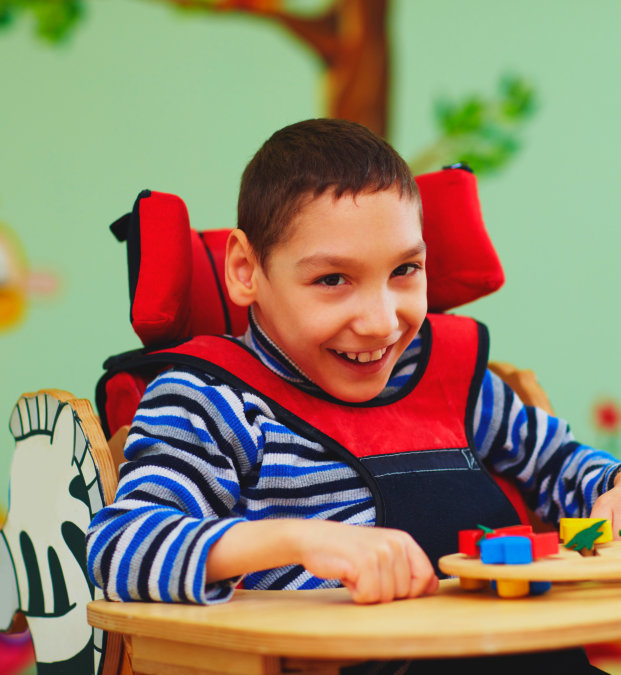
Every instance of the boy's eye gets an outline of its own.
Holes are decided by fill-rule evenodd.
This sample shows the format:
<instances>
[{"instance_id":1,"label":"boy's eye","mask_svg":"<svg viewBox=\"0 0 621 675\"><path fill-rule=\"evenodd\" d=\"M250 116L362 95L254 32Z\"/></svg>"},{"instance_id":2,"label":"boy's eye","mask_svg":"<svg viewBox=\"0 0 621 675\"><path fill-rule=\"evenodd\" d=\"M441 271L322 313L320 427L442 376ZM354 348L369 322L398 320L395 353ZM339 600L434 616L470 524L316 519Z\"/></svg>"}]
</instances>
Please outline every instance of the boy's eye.
<instances>
[{"instance_id":1,"label":"boy's eye","mask_svg":"<svg viewBox=\"0 0 621 675\"><path fill-rule=\"evenodd\" d=\"M423 268L419 263L407 263L399 266L392 272L393 276L406 276L411 274Z\"/></svg>"},{"instance_id":2,"label":"boy's eye","mask_svg":"<svg viewBox=\"0 0 621 675\"><path fill-rule=\"evenodd\" d=\"M345 283L344 277L340 274L332 274L326 275L318 279L315 283L320 285L331 286L337 286Z\"/></svg>"}]
</instances>

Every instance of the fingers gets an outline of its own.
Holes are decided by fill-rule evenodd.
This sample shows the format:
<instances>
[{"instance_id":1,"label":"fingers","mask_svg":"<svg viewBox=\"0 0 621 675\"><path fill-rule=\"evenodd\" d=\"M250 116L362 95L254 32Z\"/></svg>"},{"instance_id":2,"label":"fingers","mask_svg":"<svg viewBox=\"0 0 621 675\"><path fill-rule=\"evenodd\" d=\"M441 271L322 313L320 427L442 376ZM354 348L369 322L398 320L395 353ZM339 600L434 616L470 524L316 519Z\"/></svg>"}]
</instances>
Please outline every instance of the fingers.
<instances>
[{"instance_id":1,"label":"fingers","mask_svg":"<svg viewBox=\"0 0 621 675\"><path fill-rule=\"evenodd\" d=\"M438 591L439 585L439 580L438 576L434 572L432 577L430 579L428 584L423 593L423 595L431 595Z\"/></svg>"},{"instance_id":2,"label":"fingers","mask_svg":"<svg viewBox=\"0 0 621 675\"><path fill-rule=\"evenodd\" d=\"M404 598L409 597L411 588L411 580L410 557L408 553L408 542L399 542L399 549L397 557L393 563L394 589L393 598Z\"/></svg>"},{"instance_id":3,"label":"fingers","mask_svg":"<svg viewBox=\"0 0 621 675\"><path fill-rule=\"evenodd\" d=\"M388 602L394 599L394 578L390 548L385 542L369 541L367 546L357 554L354 568L355 576L340 581L349 589L353 600L360 604L372 604L382 602Z\"/></svg>"},{"instance_id":4,"label":"fingers","mask_svg":"<svg viewBox=\"0 0 621 675\"><path fill-rule=\"evenodd\" d=\"M619 513L615 514L615 506L617 501L621 501L617 495L618 487L600 496L595 502L591 511L590 517L598 519L609 519L611 523L614 540L620 540L621 538L619 531L621 523L621 503L619 506Z\"/></svg>"},{"instance_id":5,"label":"fingers","mask_svg":"<svg viewBox=\"0 0 621 675\"><path fill-rule=\"evenodd\" d=\"M349 589L355 602L364 604L389 602L396 599L414 597L435 592L438 585L438 579L429 560L423 551L410 536L400 531L378 528L373 531L385 538L368 551L366 558L359 560L357 579L342 581Z\"/></svg>"},{"instance_id":6,"label":"fingers","mask_svg":"<svg viewBox=\"0 0 621 675\"><path fill-rule=\"evenodd\" d=\"M378 563L377 568L378 590L378 602L389 602L395 599L408 597L410 593L411 570L406 541L400 536L396 536L387 540L384 545L380 546L377 553Z\"/></svg>"},{"instance_id":7,"label":"fingers","mask_svg":"<svg viewBox=\"0 0 621 675\"><path fill-rule=\"evenodd\" d=\"M597 499L592 508L590 516L591 518L604 519L611 519L613 514L611 509L603 498L603 496Z\"/></svg>"},{"instance_id":8,"label":"fingers","mask_svg":"<svg viewBox=\"0 0 621 675\"><path fill-rule=\"evenodd\" d=\"M378 602L384 603L392 601L396 596L395 594L397 583L395 576L395 568L400 566L400 554L397 546L392 542L388 542L384 545L379 547L377 555Z\"/></svg>"},{"instance_id":9,"label":"fingers","mask_svg":"<svg viewBox=\"0 0 621 675\"><path fill-rule=\"evenodd\" d=\"M419 545L412 539L411 544L408 549L410 561L410 567L412 571L410 587L409 597L416 597L434 593L438 587L439 581L432 565L427 556Z\"/></svg>"},{"instance_id":10,"label":"fingers","mask_svg":"<svg viewBox=\"0 0 621 675\"><path fill-rule=\"evenodd\" d=\"M296 558L310 573L322 578L338 579L350 592L354 601L365 604L391 601L395 599L411 597L432 593L437 589L438 581L432 566L425 553L410 535L400 530L377 527L363 527L325 521L304 521L305 537L296 536L296 541L300 548L300 558Z\"/></svg>"}]
</instances>

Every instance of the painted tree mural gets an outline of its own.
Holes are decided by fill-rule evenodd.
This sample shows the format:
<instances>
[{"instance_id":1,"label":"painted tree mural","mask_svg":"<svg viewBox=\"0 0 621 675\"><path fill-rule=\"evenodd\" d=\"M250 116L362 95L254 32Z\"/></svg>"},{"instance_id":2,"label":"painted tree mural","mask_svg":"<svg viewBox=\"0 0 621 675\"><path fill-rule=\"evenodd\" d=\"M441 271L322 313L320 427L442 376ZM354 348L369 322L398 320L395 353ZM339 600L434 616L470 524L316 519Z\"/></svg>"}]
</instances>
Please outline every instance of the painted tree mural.
<instances>
[{"instance_id":1,"label":"painted tree mural","mask_svg":"<svg viewBox=\"0 0 621 675\"><path fill-rule=\"evenodd\" d=\"M345 118L362 123L384 137L390 138L389 96L391 83L390 36L386 27L391 0L341 0L305 2L305 13L298 9L301 3L287 0L144 0L166 4L180 11L198 13L246 13L276 23L297 38L321 60L325 74L326 108L323 114L330 117ZM524 123L534 111L534 91L525 79L514 76L502 77L496 92L488 98L472 94L459 101L438 101L433 108L438 136L409 161L413 172L419 174L455 162L466 162L479 174L497 170L506 164L520 148L520 136ZM29 15L34 21L35 31L42 39L54 43L69 38L94 0L0 0L0 27L6 28L22 15Z\"/></svg>"}]
</instances>

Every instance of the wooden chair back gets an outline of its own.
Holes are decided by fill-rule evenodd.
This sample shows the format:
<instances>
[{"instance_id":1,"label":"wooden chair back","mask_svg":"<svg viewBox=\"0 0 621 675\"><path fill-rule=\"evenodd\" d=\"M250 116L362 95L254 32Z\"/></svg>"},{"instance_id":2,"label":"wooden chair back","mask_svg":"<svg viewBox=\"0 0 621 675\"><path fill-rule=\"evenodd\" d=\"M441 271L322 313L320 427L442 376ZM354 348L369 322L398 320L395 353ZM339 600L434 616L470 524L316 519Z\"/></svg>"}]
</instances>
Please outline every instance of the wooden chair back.
<instances>
[{"instance_id":1,"label":"wooden chair back","mask_svg":"<svg viewBox=\"0 0 621 675\"><path fill-rule=\"evenodd\" d=\"M10 418L10 429L15 441L10 480L10 499L8 515L0 533L0 564L5 563L14 573L2 579L5 601L0 609L0 627L6 630L28 627L32 637L38 672L71 675L131 675L131 667L124 649L122 636L94 629L86 622L86 604L102 594L91 582L87 574L85 541L86 529L97 511L113 501L118 479L118 468L90 403L61 390L44 390L21 395ZM114 445L117 449L127 434L127 429L120 431Z\"/></svg>"}]
</instances>

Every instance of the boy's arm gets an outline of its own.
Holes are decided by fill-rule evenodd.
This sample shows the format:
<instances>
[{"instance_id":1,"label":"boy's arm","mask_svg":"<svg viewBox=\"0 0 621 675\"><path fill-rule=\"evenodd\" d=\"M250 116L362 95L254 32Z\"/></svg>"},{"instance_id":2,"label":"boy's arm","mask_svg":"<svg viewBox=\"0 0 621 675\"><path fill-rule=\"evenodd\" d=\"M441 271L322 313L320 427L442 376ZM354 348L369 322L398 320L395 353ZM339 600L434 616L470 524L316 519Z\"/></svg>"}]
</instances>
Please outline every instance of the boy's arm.
<instances>
[{"instance_id":1,"label":"boy's arm","mask_svg":"<svg viewBox=\"0 0 621 675\"><path fill-rule=\"evenodd\" d=\"M252 469L255 446L253 438L246 436L247 446L238 448L220 434L214 419L222 409L233 418L243 420L244 402L221 387L211 387L206 377L184 372L167 371L150 384L139 407L129 434L125 454L130 461L120 466L120 478L114 503L97 512L87 534L87 563L90 576L108 598L118 600L215 602L227 599L234 590L235 580L205 586L205 564L211 545L230 527L242 519L230 516L239 495L239 478Z\"/></svg>"},{"instance_id":2,"label":"boy's arm","mask_svg":"<svg viewBox=\"0 0 621 675\"><path fill-rule=\"evenodd\" d=\"M398 598L414 597L435 592L439 582L428 558L412 537L403 531L385 528L357 526L323 520L274 519L238 523L229 528L211 548L207 562L207 581L212 582L251 572L299 563L316 577L339 580L350 592L355 602L362 603L388 602Z\"/></svg>"},{"instance_id":3,"label":"boy's arm","mask_svg":"<svg viewBox=\"0 0 621 675\"><path fill-rule=\"evenodd\" d=\"M609 454L578 443L573 436L566 421L549 415L541 409L524 405L514 392L497 376L487 370L484 378L475 409L473 430L475 446L480 457L492 471L515 480L521 488L528 505L546 522L558 523L559 517L588 517L598 498L614 487L620 466L619 460ZM616 492L607 499L611 502L616 499Z\"/></svg>"},{"instance_id":4,"label":"boy's arm","mask_svg":"<svg viewBox=\"0 0 621 675\"><path fill-rule=\"evenodd\" d=\"M226 424L217 421L232 419L242 426L247 405L230 390L202 382L197 375L168 371L150 385L138 411L128 439L126 454L131 461L123 465L115 502L98 513L90 527L87 540L89 574L111 599L210 602L226 600L232 593L238 575L286 565L301 565L317 577L342 580L358 602L373 602L434 591L437 580L428 559L411 538L404 532L311 519L249 521L229 516L240 496L240 481L255 470L261 444L251 423L240 428L237 435L226 433Z\"/></svg>"}]
</instances>

